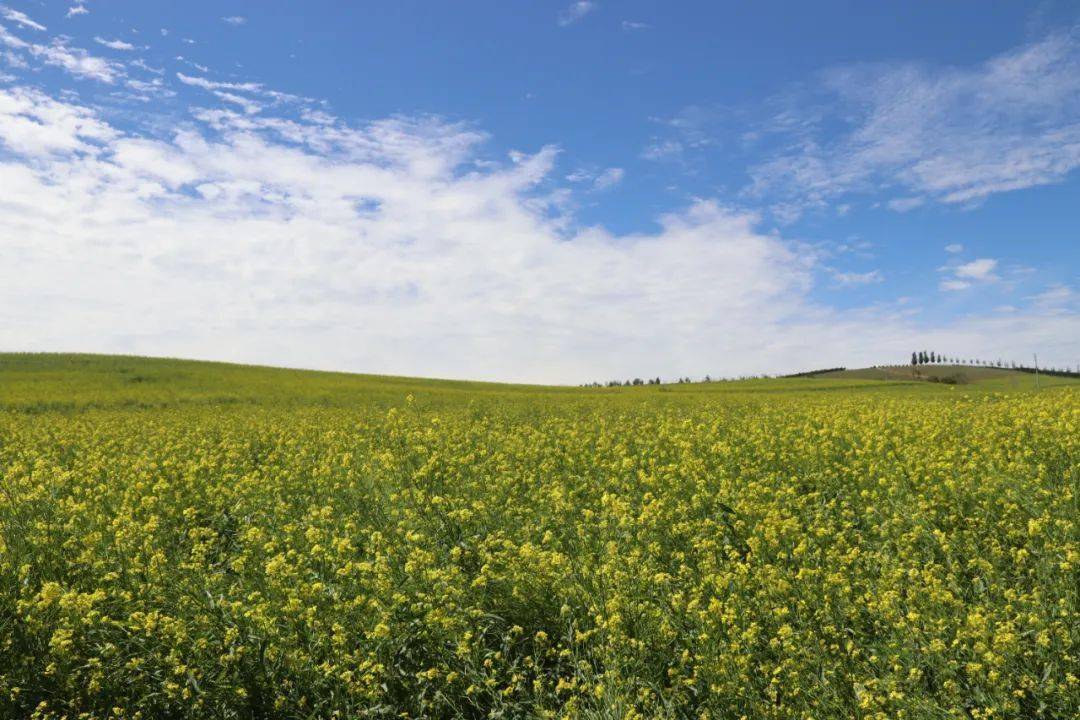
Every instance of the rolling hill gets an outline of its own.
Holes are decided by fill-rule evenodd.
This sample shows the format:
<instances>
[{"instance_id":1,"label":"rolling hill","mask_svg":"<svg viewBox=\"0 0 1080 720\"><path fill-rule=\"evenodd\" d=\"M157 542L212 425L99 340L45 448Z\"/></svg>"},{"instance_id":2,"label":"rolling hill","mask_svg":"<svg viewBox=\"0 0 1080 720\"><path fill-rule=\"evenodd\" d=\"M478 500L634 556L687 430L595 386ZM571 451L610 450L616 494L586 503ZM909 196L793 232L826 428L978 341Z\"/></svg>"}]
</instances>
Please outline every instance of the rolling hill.
<instances>
[{"instance_id":1,"label":"rolling hill","mask_svg":"<svg viewBox=\"0 0 1080 720\"><path fill-rule=\"evenodd\" d=\"M191 360L88 354L0 353L0 408L34 411L118 407L158 407L174 405L229 405L365 406L390 407L409 394L435 406L454 406L471 403L527 404L541 400L547 403L589 403L599 398L632 402L647 396L669 402L682 402L714 395L794 394L832 392L941 393L953 388L966 392L1034 390L1036 381L1032 375L1004 369L952 366L923 366L913 379L911 367L881 367L827 372L807 377L758 379L632 387L588 388L431 379L290 369ZM1039 384L1045 389L1080 384L1071 378L1042 377ZM959 385L950 386L925 381L934 377L958 377Z\"/></svg>"}]
</instances>

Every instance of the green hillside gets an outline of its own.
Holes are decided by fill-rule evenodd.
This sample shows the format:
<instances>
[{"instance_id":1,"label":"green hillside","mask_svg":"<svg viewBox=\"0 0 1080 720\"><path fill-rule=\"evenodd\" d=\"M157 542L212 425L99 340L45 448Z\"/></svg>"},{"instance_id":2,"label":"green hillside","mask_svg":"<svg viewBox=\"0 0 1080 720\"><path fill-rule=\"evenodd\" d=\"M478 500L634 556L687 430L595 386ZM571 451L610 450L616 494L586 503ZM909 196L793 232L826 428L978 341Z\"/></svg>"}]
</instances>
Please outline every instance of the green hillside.
<instances>
[{"instance_id":1,"label":"green hillside","mask_svg":"<svg viewBox=\"0 0 1080 720\"><path fill-rule=\"evenodd\" d=\"M958 365L889 366L831 371L814 375L815 378L835 380L839 379L914 382L942 382L960 385L977 385L983 388L1003 391L1036 389L1036 379L1033 374L1005 368ZM1039 376L1038 388L1046 388L1078 384L1078 379L1044 375Z\"/></svg>"},{"instance_id":2,"label":"green hillside","mask_svg":"<svg viewBox=\"0 0 1080 720\"><path fill-rule=\"evenodd\" d=\"M492 383L299 370L199 361L106 355L25 353L0 355L0 408L34 411L118 407L159 407L175 405L287 405L344 407L396 405L408 394L438 407L472 403L527 404L537 401L560 404L590 403L600 399L619 402L653 401L681 403L721 395L853 392L937 394L949 391L948 387L924 381L931 376L961 376L960 391L1019 391L1035 389L1034 376L1012 371L982 368L936 366L920 368L919 377L914 379L910 368L878 368L832 372L808 378L762 379L634 387L590 388ZM1043 377L1040 384L1044 388L1078 384L1075 379Z\"/></svg>"},{"instance_id":3,"label":"green hillside","mask_svg":"<svg viewBox=\"0 0 1080 720\"><path fill-rule=\"evenodd\" d=\"M217 404L346 406L360 404L379 405L399 402L406 394L418 394L447 403L496 395L503 398L525 395L566 393L564 389L532 386L312 371L200 361L124 356L78 354L0 354L0 407L27 409L66 409L92 407L140 406L152 407L183 404Z\"/></svg>"}]
</instances>

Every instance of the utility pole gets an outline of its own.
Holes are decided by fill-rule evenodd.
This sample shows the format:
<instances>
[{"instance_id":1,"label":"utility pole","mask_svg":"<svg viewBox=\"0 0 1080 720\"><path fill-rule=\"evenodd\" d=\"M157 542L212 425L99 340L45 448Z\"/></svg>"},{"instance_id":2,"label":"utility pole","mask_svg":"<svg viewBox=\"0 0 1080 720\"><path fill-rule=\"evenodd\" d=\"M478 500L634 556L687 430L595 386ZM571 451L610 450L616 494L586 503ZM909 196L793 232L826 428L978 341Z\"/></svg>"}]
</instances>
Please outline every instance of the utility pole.
<instances>
[{"instance_id":1,"label":"utility pole","mask_svg":"<svg viewBox=\"0 0 1080 720\"><path fill-rule=\"evenodd\" d=\"M1038 364L1037 353L1032 356L1034 356L1035 374L1035 378L1036 390L1039 391L1039 381Z\"/></svg>"}]
</instances>

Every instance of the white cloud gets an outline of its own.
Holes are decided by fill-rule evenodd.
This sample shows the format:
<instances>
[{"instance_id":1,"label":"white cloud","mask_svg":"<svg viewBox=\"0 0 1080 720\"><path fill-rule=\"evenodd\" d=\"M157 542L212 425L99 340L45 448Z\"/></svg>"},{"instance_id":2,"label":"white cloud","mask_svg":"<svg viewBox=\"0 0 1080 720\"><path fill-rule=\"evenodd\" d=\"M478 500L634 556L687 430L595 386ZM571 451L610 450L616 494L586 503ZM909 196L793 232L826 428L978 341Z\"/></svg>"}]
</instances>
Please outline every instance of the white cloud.
<instances>
[{"instance_id":1,"label":"white cloud","mask_svg":"<svg viewBox=\"0 0 1080 720\"><path fill-rule=\"evenodd\" d=\"M722 134L719 128L725 113L715 106L688 105L670 117L650 117L652 122L662 126L662 132L657 136L652 137L640 155L645 159L656 161L690 161L704 157L704 152L719 145L717 135Z\"/></svg>"},{"instance_id":2,"label":"white cloud","mask_svg":"<svg viewBox=\"0 0 1080 720\"><path fill-rule=\"evenodd\" d=\"M622 30L629 32L649 29L652 26L646 23L626 20L623 20L621 24Z\"/></svg>"},{"instance_id":3,"label":"white cloud","mask_svg":"<svg viewBox=\"0 0 1080 720\"><path fill-rule=\"evenodd\" d=\"M5 50L0 55L8 67L12 69L25 69L29 68L29 64L19 53L9 50ZM0 43L3 39L3 35L0 31Z\"/></svg>"},{"instance_id":4,"label":"white cloud","mask_svg":"<svg viewBox=\"0 0 1080 720\"><path fill-rule=\"evenodd\" d=\"M85 50L78 48L69 48L59 43L55 43L49 46L35 46L32 53L41 59L47 64L57 66L76 76L95 80L109 84L116 82L123 72L119 65L108 60L91 55Z\"/></svg>"},{"instance_id":5,"label":"white cloud","mask_svg":"<svg viewBox=\"0 0 1080 720\"><path fill-rule=\"evenodd\" d=\"M882 282L884 278L883 274L878 270L874 270L862 273L848 272L842 272L833 270L831 273L833 280L840 286L846 287L878 283Z\"/></svg>"},{"instance_id":6,"label":"white cloud","mask_svg":"<svg viewBox=\"0 0 1080 720\"><path fill-rule=\"evenodd\" d=\"M149 80L131 79L126 80L126 86L134 93L133 97L139 101L146 102L156 98L170 98L176 96L176 91L166 85L162 77L154 77ZM161 74L165 71L146 66L147 70L156 74Z\"/></svg>"},{"instance_id":7,"label":"white cloud","mask_svg":"<svg viewBox=\"0 0 1080 720\"><path fill-rule=\"evenodd\" d=\"M206 73L210 72L210 68L188 59L181 55L177 55L175 58L176 62L181 62L197 69L201 72ZM194 84L192 83L184 83L187 84Z\"/></svg>"},{"instance_id":8,"label":"white cloud","mask_svg":"<svg viewBox=\"0 0 1080 720\"><path fill-rule=\"evenodd\" d=\"M0 142L6 150L25 156L43 158L55 154L94 154L100 151L101 144L115 138L117 133L87 108L55 100L36 90L16 87L6 91L0 91Z\"/></svg>"},{"instance_id":9,"label":"white cloud","mask_svg":"<svg viewBox=\"0 0 1080 720\"><path fill-rule=\"evenodd\" d=\"M156 68L148 64L139 57L131 62L131 66L138 68L157 75L164 75L164 68Z\"/></svg>"},{"instance_id":10,"label":"white cloud","mask_svg":"<svg viewBox=\"0 0 1080 720\"><path fill-rule=\"evenodd\" d=\"M565 9L559 13L558 20L558 24L564 27L578 22L597 8L597 3L587 0L578 0L572 3Z\"/></svg>"},{"instance_id":11,"label":"white cloud","mask_svg":"<svg viewBox=\"0 0 1080 720\"><path fill-rule=\"evenodd\" d=\"M32 44L9 32L1 23L0 26L0 44L17 51L29 49ZM9 54L13 54L9 50Z\"/></svg>"},{"instance_id":12,"label":"white cloud","mask_svg":"<svg viewBox=\"0 0 1080 720\"><path fill-rule=\"evenodd\" d=\"M963 244L956 243L946 245L944 249L947 253L956 254L962 252L964 248Z\"/></svg>"},{"instance_id":13,"label":"white cloud","mask_svg":"<svg viewBox=\"0 0 1080 720\"><path fill-rule=\"evenodd\" d=\"M255 114L267 105L300 105L313 103L312 99L270 89L261 83L253 82L229 82L191 76L177 71L176 78L182 83L206 90L227 103L240 106L248 114ZM303 117L309 120L320 117L319 112L307 107L301 107L300 111ZM211 70L180 56L177 59L205 71ZM261 99L262 104L255 100L238 94L245 93L256 95ZM322 118L328 117L323 114Z\"/></svg>"},{"instance_id":14,"label":"white cloud","mask_svg":"<svg viewBox=\"0 0 1080 720\"><path fill-rule=\"evenodd\" d=\"M980 258L966 263L955 265L949 265L939 269L951 276L942 280L939 285L940 289L946 291L959 291L969 289L975 285L995 282L1000 279L996 272L999 263L996 259L988 258Z\"/></svg>"},{"instance_id":15,"label":"white cloud","mask_svg":"<svg viewBox=\"0 0 1080 720\"><path fill-rule=\"evenodd\" d=\"M96 43L114 50L123 51L130 51L135 49L134 45L118 39L111 40L96 36L94 39Z\"/></svg>"},{"instance_id":16,"label":"white cloud","mask_svg":"<svg viewBox=\"0 0 1080 720\"><path fill-rule=\"evenodd\" d=\"M25 14L3 5L0 5L0 16L22 27L38 31L43 31L47 30L46 26L36 22Z\"/></svg>"},{"instance_id":17,"label":"white cloud","mask_svg":"<svg viewBox=\"0 0 1080 720\"><path fill-rule=\"evenodd\" d=\"M263 88L262 84L249 82L241 83L217 81L212 81L205 78L190 76L177 72L176 76L183 84L199 87L208 90L225 90L249 92L261 92Z\"/></svg>"},{"instance_id":18,"label":"white cloud","mask_svg":"<svg viewBox=\"0 0 1080 720\"><path fill-rule=\"evenodd\" d=\"M903 213L922 206L925 202L925 198L919 197L895 198L887 202L887 207L892 210Z\"/></svg>"},{"instance_id":19,"label":"white cloud","mask_svg":"<svg viewBox=\"0 0 1080 720\"><path fill-rule=\"evenodd\" d=\"M82 3L77 3L71 6L70 6L66 13L65 17L69 19L76 16L89 14L89 9Z\"/></svg>"},{"instance_id":20,"label":"white cloud","mask_svg":"<svg viewBox=\"0 0 1080 720\"><path fill-rule=\"evenodd\" d=\"M624 168L613 167L605 170L596 177L594 181L594 189L598 191L609 188L621 182L625 174Z\"/></svg>"},{"instance_id":21,"label":"white cloud","mask_svg":"<svg viewBox=\"0 0 1080 720\"><path fill-rule=\"evenodd\" d=\"M573 183L588 183L593 191L601 191L612 187L622 181L625 174L624 168L612 167L599 172L590 171L583 169L578 169L565 176L566 181Z\"/></svg>"},{"instance_id":22,"label":"white cloud","mask_svg":"<svg viewBox=\"0 0 1080 720\"><path fill-rule=\"evenodd\" d=\"M641 156L645 159L655 161L664 161L680 159L683 155L684 151L684 147L682 143L676 140L670 139L662 139L654 138L642 151Z\"/></svg>"},{"instance_id":23,"label":"white cloud","mask_svg":"<svg viewBox=\"0 0 1080 720\"><path fill-rule=\"evenodd\" d=\"M239 106L247 114L256 114L262 110L263 106L257 102L245 97L228 92L214 90L213 94L223 101Z\"/></svg>"},{"instance_id":24,"label":"white cloud","mask_svg":"<svg viewBox=\"0 0 1080 720\"><path fill-rule=\"evenodd\" d=\"M991 280L997 278L993 271L997 268L998 260L987 258L980 258L956 267L954 271L957 277L985 281Z\"/></svg>"},{"instance_id":25,"label":"white cloud","mask_svg":"<svg viewBox=\"0 0 1080 720\"><path fill-rule=\"evenodd\" d=\"M91 55L85 49L68 47L63 37L54 38L49 45L28 42L14 35L0 24L0 45L9 47L9 53L18 56L24 53L47 65L59 67L75 77L92 79L109 84L114 83L124 75L123 67L109 60Z\"/></svg>"},{"instance_id":26,"label":"white cloud","mask_svg":"<svg viewBox=\"0 0 1080 720\"><path fill-rule=\"evenodd\" d=\"M247 22L247 18L242 16L228 16L220 18L224 22L230 25L237 26L243 25Z\"/></svg>"},{"instance_id":27,"label":"white cloud","mask_svg":"<svg viewBox=\"0 0 1080 720\"><path fill-rule=\"evenodd\" d=\"M910 63L862 64L837 68L820 75L812 93L794 93L764 130L785 141L782 149L752 170L751 194L761 197L781 196L810 206L851 193L899 193L887 206L903 212L919 199L951 204L971 204L996 193L1058 182L1080 165L1080 39L1075 33L1059 33L1015 49L973 66L939 67Z\"/></svg>"},{"instance_id":28,"label":"white cloud","mask_svg":"<svg viewBox=\"0 0 1080 720\"><path fill-rule=\"evenodd\" d=\"M1080 296L1076 292L1066 285L1062 284L1056 284L1051 286L1044 291L1028 298L1042 308L1057 310L1064 310L1070 308L1076 310Z\"/></svg>"},{"instance_id":29,"label":"white cloud","mask_svg":"<svg viewBox=\"0 0 1080 720\"><path fill-rule=\"evenodd\" d=\"M175 75L183 84L207 90L223 101L240 106L246 114L254 114L261 111L265 105L252 99L238 94L245 93L257 95L266 103L275 105L311 103L310 99L291 94L270 89L259 83L216 81L201 77L189 76L179 72ZM308 119L318 117L318 112L307 108L302 111ZM194 63L190 63L204 71L209 69Z\"/></svg>"},{"instance_id":30,"label":"white cloud","mask_svg":"<svg viewBox=\"0 0 1080 720\"><path fill-rule=\"evenodd\" d=\"M941 327L921 326L905 314L882 310L837 311L812 300L814 260L797 245L758 230L759 217L704 199L660 217L655 232L614 234L600 227L579 228L565 214L564 191L551 184L558 152L548 147L496 163L482 153L485 135L470 126L428 118L393 118L353 128L318 110L294 119L205 108L169 138L118 130L92 109L24 88L0 89L0 186L5 188L0 223L0 249L10 262L0 263L0 346L30 350L76 348L407 374L566 382L660 373L664 376L779 371L807 366L871 364L906 357L911 346L945 346L970 355L1007 355L1011 347L1035 347L1048 359L1076 355L1080 324L1075 315L1022 309L1007 318L970 318ZM187 78L209 92L253 94L263 86ZM852 273L847 281L874 282L873 273Z\"/></svg>"},{"instance_id":31,"label":"white cloud","mask_svg":"<svg viewBox=\"0 0 1080 720\"><path fill-rule=\"evenodd\" d=\"M961 291L970 288L972 284L969 282L955 279L942 280L939 286L943 291Z\"/></svg>"}]
</instances>

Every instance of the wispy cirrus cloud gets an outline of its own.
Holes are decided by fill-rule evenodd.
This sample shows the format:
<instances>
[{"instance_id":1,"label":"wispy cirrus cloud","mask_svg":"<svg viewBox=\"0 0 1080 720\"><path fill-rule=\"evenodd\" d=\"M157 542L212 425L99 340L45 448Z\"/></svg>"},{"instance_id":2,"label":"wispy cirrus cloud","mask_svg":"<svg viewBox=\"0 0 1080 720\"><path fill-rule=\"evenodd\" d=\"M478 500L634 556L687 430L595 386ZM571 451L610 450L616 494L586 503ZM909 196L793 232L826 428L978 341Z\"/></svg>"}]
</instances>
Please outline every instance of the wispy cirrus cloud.
<instances>
[{"instance_id":1,"label":"wispy cirrus cloud","mask_svg":"<svg viewBox=\"0 0 1080 720\"><path fill-rule=\"evenodd\" d=\"M24 13L13 9L4 5L0 5L0 17L5 19L27 29L31 29L37 31L46 31L47 27L35 21Z\"/></svg>"},{"instance_id":2,"label":"wispy cirrus cloud","mask_svg":"<svg viewBox=\"0 0 1080 720\"><path fill-rule=\"evenodd\" d=\"M720 108L703 105L689 105L670 116L655 116L648 119L659 128L659 132L652 136L641 152L641 158L658 162L688 162L701 157L706 151L716 148L719 144L719 137L724 131L721 127L721 120L725 114Z\"/></svg>"},{"instance_id":3,"label":"wispy cirrus cloud","mask_svg":"<svg viewBox=\"0 0 1080 720\"><path fill-rule=\"evenodd\" d=\"M903 197L890 199L885 205L891 210L902 213L910 211L922 206L926 203L926 197Z\"/></svg>"},{"instance_id":4,"label":"wispy cirrus cloud","mask_svg":"<svg viewBox=\"0 0 1080 720\"><path fill-rule=\"evenodd\" d=\"M224 23L234 26L240 26L246 24L248 18L241 16L226 16L221 18Z\"/></svg>"},{"instance_id":5,"label":"wispy cirrus cloud","mask_svg":"<svg viewBox=\"0 0 1080 720\"><path fill-rule=\"evenodd\" d=\"M593 183L594 189L599 191L607 189L620 183L625 176L625 169L617 167L613 167L605 170L596 177Z\"/></svg>"},{"instance_id":6,"label":"wispy cirrus cloud","mask_svg":"<svg viewBox=\"0 0 1080 720\"><path fill-rule=\"evenodd\" d=\"M221 81L213 80L203 77L191 76L177 72L176 77L182 84L207 90L224 101L242 107L247 114L258 113L264 106L251 98L239 94L243 93L256 96L266 103L279 104L285 103L298 104L312 101L308 98L267 88L262 83ZM204 71L210 70L193 62L192 65Z\"/></svg>"},{"instance_id":7,"label":"wispy cirrus cloud","mask_svg":"<svg viewBox=\"0 0 1080 720\"><path fill-rule=\"evenodd\" d=\"M261 112L263 105L250 97L237 94L241 92L246 93L260 94L264 92L263 86L258 83L245 83L213 81L206 78L190 76L176 72L176 76L183 84L204 89L210 92L224 102L240 107L245 114L252 115Z\"/></svg>"},{"instance_id":8,"label":"wispy cirrus cloud","mask_svg":"<svg viewBox=\"0 0 1080 720\"><path fill-rule=\"evenodd\" d=\"M114 50L123 51L131 51L136 49L136 46L130 43L117 39L107 39L99 36L95 36L94 41L101 45Z\"/></svg>"},{"instance_id":9,"label":"wispy cirrus cloud","mask_svg":"<svg viewBox=\"0 0 1080 720\"><path fill-rule=\"evenodd\" d=\"M223 91L213 91L215 96L228 103L238 106L247 114L257 114L263 110L262 104L250 98Z\"/></svg>"},{"instance_id":10,"label":"wispy cirrus cloud","mask_svg":"<svg viewBox=\"0 0 1080 720\"><path fill-rule=\"evenodd\" d=\"M559 26L568 26L578 22L597 9L598 4L590 0L577 0L559 13L557 20Z\"/></svg>"},{"instance_id":11,"label":"wispy cirrus cloud","mask_svg":"<svg viewBox=\"0 0 1080 720\"><path fill-rule=\"evenodd\" d=\"M834 270L830 270L830 275L835 283L839 286L844 287L849 287L879 283L884 281L884 274L879 270L873 270L861 273L857 272L845 272Z\"/></svg>"},{"instance_id":12,"label":"wispy cirrus cloud","mask_svg":"<svg viewBox=\"0 0 1080 720\"><path fill-rule=\"evenodd\" d=\"M839 67L820 74L806 89L793 93L782 110L766 126L766 137L778 146L767 159L752 166L750 194L760 198L780 198L810 207L850 194L894 194L887 206L901 212L927 202L963 205L978 202L991 195L1060 181L1080 165L1080 34L1075 30L1053 34L970 67L946 67L915 63L872 63Z\"/></svg>"},{"instance_id":13,"label":"wispy cirrus cloud","mask_svg":"<svg viewBox=\"0 0 1080 720\"><path fill-rule=\"evenodd\" d=\"M1041 309L1053 311L1054 313L1080 310L1080 294L1067 285L1060 283L1054 283L1041 292L1026 298Z\"/></svg>"},{"instance_id":14,"label":"wispy cirrus cloud","mask_svg":"<svg viewBox=\"0 0 1080 720\"><path fill-rule=\"evenodd\" d=\"M587 185L592 191L602 191L619 184L625 176L625 169L617 167L611 167L599 172L579 169L567 175L566 180L573 183L581 183Z\"/></svg>"},{"instance_id":15,"label":"wispy cirrus cloud","mask_svg":"<svg viewBox=\"0 0 1080 720\"><path fill-rule=\"evenodd\" d=\"M150 65L140 58L137 58L130 62L131 66L156 75L163 75L165 71L164 68L155 67Z\"/></svg>"},{"instance_id":16,"label":"wispy cirrus cloud","mask_svg":"<svg viewBox=\"0 0 1080 720\"><path fill-rule=\"evenodd\" d=\"M76 77L92 79L108 84L114 83L125 74L122 66L109 60L92 55L83 49L68 46L66 38L56 37L48 44L29 42L13 34L0 24L0 46L5 46L14 57L19 58L23 55L31 57L46 65L59 67Z\"/></svg>"},{"instance_id":17,"label":"wispy cirrus cloud","mask_svg":"<svg viewBox=\"0 0 1080 720\"><path fill-rule=\"evenodd\" d=\"M84 3L76 3L68 8L65 17L69 19L77 16L89 14L90 11Z\"/></svg>"},{"instance_id":18,"label":"wispy cirrus cloud","mask_svg":"<svg viewBox=\"0 0 1080 720\"><path fill-rule=\"evenodd\" d=\"M678 160L683 157L685 150L684 144L678 140L670 138L654 138L642 149L641 156L642 158L653 161L665 161Z\"/></svg>"},{"instance_id":19,"label":"wispy cirrus cloud","mask_svg":"<svg viewBox=\"0 0 1080 720\"><path fill-rule=\"evenodd\" d=\"M183 63L204 73L210 73L210 68L192 60L182 55L175 56L175 61Z\"/></svg>"},{"instance_id":20,"label":"wispy cirrus cloud","mask_svg":"<svg viewBox=\"0 0 1080 720\"><path fill-rule=\"evenodd\" d=\"M252 92L261 92L263 89L263 85L259 83L247 82L237 82L215 81L200 77L190 76L183 73L177 72L176 77L184 84L202 88L208 90L222 90Z\"/></svg>"}]
</instances>

